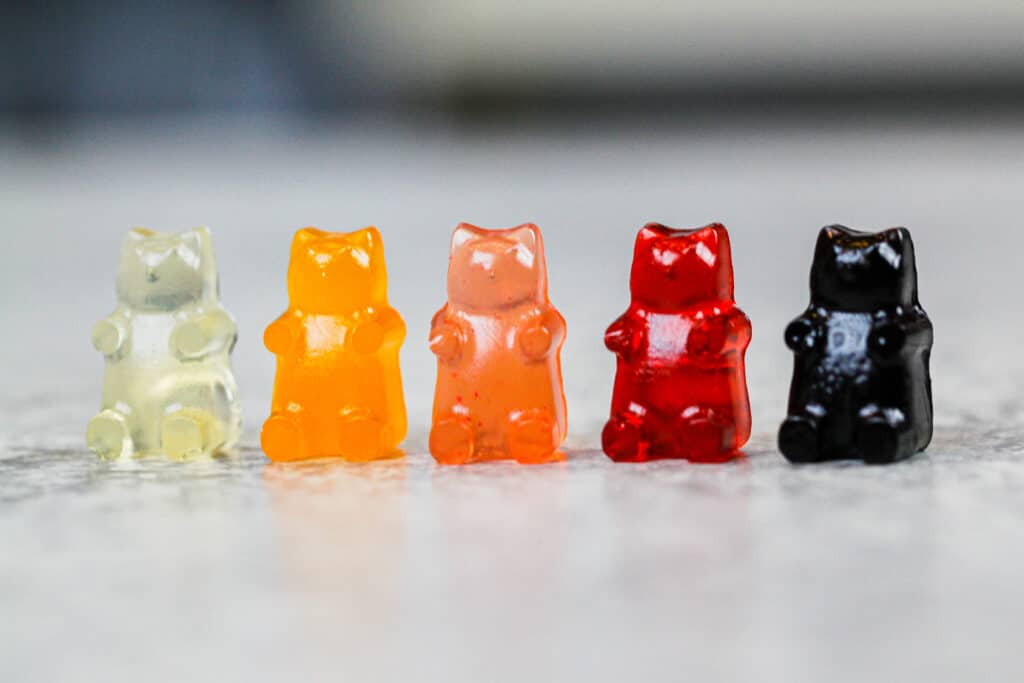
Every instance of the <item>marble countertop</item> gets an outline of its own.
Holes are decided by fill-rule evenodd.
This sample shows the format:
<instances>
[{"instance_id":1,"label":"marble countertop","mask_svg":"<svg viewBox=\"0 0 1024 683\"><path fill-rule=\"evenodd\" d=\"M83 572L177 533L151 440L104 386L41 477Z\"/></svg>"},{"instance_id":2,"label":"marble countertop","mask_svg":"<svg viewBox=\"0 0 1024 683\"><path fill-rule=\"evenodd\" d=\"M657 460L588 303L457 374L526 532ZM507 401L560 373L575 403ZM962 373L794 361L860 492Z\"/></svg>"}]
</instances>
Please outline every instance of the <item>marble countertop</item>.
<instances>
[{"instance_id":1,"label":"marble countertop","mask_svg":"<svg viewBox=\"0 0 1024 683\"><path fill-rule=\"evenodd\" d=\"M1016 223L1024 206L1024 127L1017 122L972 120L651 128L612 125L580 131L522 130L501 135L410 125L308 130L203 127L161 131L85 129L42 148L0 133L0 224L4 233L1 360L7 373L0 400L0 680L741 680L1009 680L1019 671L1024 573L1024 360L1015 352L1022 327L1018 260L1024 238ZM807 271L817 228L832 221L869 229L906 224L916 240L922 301L935 323L936 436L928 453L891 467L838 464L792 468L774 451L774 431L783 414L790 364L780 331L805 305ZM755 433L743 460L719 467L670 462L616 466L596 450L614 370L600 333L625 306L632 235L648 219L682 227L720 220L730 227L737 271L737 301L753 320L754 340L748 358ZM172 231L200 223L214 229L225 304L238 318L242 336L234 357L246 414L246 446L236 458L180 465L157 459L100 463L82 448L84 425L97 406L101 364L87 342L90 324L113 307L112 280L121 233L134 224ZM564 360L571 428L566 463L437 468L424 450L434 369L425 340L430 315L443 301L448 234L460 219L494 227L532 220L545 231L552 299L569 321ZM274 362L260 345L261 328L285 307L284 275L290 234L303 225L349 230L373 223L384 232L394 302L411 330L402 357L411 428L406 459L370 465L271 465L258 452L256 435L269 401Z\"/></svg>"}]
</instances>

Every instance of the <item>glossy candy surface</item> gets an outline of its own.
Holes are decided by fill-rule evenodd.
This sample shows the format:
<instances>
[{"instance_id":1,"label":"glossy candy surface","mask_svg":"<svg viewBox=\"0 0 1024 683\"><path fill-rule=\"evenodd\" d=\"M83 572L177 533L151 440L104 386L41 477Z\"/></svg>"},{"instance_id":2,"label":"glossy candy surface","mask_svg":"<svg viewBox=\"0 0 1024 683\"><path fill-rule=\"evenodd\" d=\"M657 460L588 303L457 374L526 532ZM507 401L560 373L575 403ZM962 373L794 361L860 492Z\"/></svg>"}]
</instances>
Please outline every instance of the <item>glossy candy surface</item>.
<instances>
[{"instance_id":1,"label":"glossy candy surface","mask_svg":"<svg viewBox=\"0 0 1024 683\"><path fill-rule=\"evenodd\" d=\"M130 231L123 242L117 280L118 305L113 313L96 324L92 333L92 345L106 357L101 411L87 426L87 446L104 459L161 453L175 459L230 452L236 445L242 428L236 386L230 365L230 354L238 337L234 321L219 303L216 263L209 231L203 227L178 234L165 234L139 228Z\"/></svg>"},{"instance_id":2,"label":"glossy candy surface","mask_svg":"<svg viewBox=\"0 0 1024 683\"><path fill-rule=\"evenodd\" d=\"M695 230L675 230L652 222L640 230L636 240L630 281L631 299L630 308L607 329L604 343L618 358L610 417L602 433L602 448L608 456L617 461L642 461L660 458L683 458L697 462L719 462L733 458L750 436L751 420L745 374L744 355L751 338L751 324L733 300L733 275L729 237L724 225L714 224Z\"/></svg>"},{"instance_id":3,"label":"glossy candy surface","mask_svg":"<svg viewBox=\"0 0 1024 683\"><path fill-rule=\"evenodd\" d=\"M299 230L294 237L288 274L289 309L266 329L263 342L278 359L271 413L260 435L263 452L273 461L287 461L336 456L358 462L402 455L397 449L406 434L407 424L398 357L406 329L400 315L388 304L383 242L377 229L372 227L350 233L332 233L310 228Z\"/></svg>"},{"instance_id":4,"label":"glossy candy surface","mask_svg":"<svg viewBox=\"0 0 1024 683\"><path fill-rule=\"evenodd\" d=\"M904 228L894 228L877 233L860 232L836 225L823 228L819 235L811 271L811 304L805 312L786 327L785 342L796 355L787 416L779 431L779 448L793 463L841 459L860 459L872 463L896 462L926 448L932 436L932 401L929 365L933 336L932 325L919 302L914 248L910 233Z\"/></svg>"},{"instance_id":5,"label":"glossy candy surface","mask_svg":"<svg viewBox=\"0 0 1024 683\"><path fill-rule=\"evenodd\" d=\"M433 317L429 345L439 361L429 451L441 464L462 464L481 460L512 459L525 463L540 463L564 458L558 448L566 436L566 407L561 375L559 353L565 337L565 321L547 298L547 277L542 238L537 226L526 224L506 230L488 230L461 223L452 236L448 280L448 303Z\"/></svg>"}]
</instances>

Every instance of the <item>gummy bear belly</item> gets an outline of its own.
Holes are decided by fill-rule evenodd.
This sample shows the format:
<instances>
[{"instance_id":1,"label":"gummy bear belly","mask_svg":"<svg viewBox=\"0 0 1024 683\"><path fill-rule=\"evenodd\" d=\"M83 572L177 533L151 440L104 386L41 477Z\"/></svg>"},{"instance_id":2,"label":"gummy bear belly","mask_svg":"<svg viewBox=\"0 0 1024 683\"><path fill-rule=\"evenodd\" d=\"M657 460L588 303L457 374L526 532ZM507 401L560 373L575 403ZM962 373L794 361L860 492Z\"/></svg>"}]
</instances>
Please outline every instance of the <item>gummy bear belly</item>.
<instances>
[{"instance_id":1,"label":"gummy bear belly","mask_svg":"<svg viewBox=\"0 0 1024 683\"><path fill-rule=\"evenodd\" d=\"M439 367L438 390L434 408L435 420L449 414L468 418L474 431L475 447L482 458L506 458L508 421L519 412L538 411L545 413L564 431L564 408L556 404L555 385L557 371L552 360L526 364L517 352L500 349L475 355L470 362L465 362L454 368Z\"/></svg>"},{"instance_id":2,"label":"gummy bear belly","mask_svg":"<svg viewBox=\"0 0 1024 683\"><path fill-rule=\"evenodd\" d=\"M731 413L746 397L745 383L741 372L735 367L724 366L708 368L689 365L673 368L642 366L636 369L620 366L615 389L615 410L624 410L632 403L637 403L649 411L669 416L678 415L689 408L712 408L722 412Z\"/></svg>"},{"instance_id":3,"label":"gummy bear belly","mask_svg":"<svg viewBox=\"0 0 1024 683\"><path fill-rule=\"evenodd\" d=\"M236 441L240 430L240 413L237 406L237 392L226 357L216 357L198 362L183 363L169 357L160 359L130 355L108 368L104 380L103 407L117 410L127 418L136 451L142 454L160 451L160 428L163 415L181 408L199 409L211 414L224 425L225 443Z\"/></svg>"},{"instance_id":4,"label":"gummy bear belly","mask_svg":"<svg viewBox=\"0 0 1024 683\"><path fill-rule=\"evenodd\" d=\"M357 357L355 353L346 350L333 353L284 361L278 369L272 407L273 412L299 412L308 426L308 436L318 442L317 451L326 453L336 450L336 434L340 417L345 411L368 414L383 422L387 422L390 416L385 385L384 362L378 355Z\"/></svg>"}]
</instances>

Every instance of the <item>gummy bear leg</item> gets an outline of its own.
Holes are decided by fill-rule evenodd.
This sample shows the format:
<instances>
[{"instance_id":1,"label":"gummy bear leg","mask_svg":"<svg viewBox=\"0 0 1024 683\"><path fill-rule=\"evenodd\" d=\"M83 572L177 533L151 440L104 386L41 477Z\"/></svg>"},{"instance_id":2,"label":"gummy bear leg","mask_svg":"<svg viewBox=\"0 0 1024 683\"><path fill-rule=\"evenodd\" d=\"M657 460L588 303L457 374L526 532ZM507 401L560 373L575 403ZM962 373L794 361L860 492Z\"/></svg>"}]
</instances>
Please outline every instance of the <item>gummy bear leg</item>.
<instances>
[{"instance_id":1,"label":"gummy bear leg","mask_svg":"<svg viewBox=\"0 0 1024 683\"><path fill-rule=\"evenodd\" d=\"M388 455L383 451L382 442L382 427L381 422L368 413L361 411L343 411L338 422L338 439L339 449L338 454L344 459L355 462L364 462L379 459Z\"/></svg>"},{"instance_id":2,"label":"gummy bear leg","mask_svg":"<svg viewBox=\"0 0 1024 683\"><path fill-rule=\"evenodd\" d=\"M792 463L807 463L818 462L823 459L820 451L817 424L812 418L805 416L792 415L787 417L780 427L778 438L778 446L783 455Z\"/></svg>"},{"instance_id":3,"label":"gummy bear leg","mask_svg":"<svg viewBox=\"0 0 1024 683\"><path fill-rule=\"evenodd\" d=\"M613 460L619 462L642 462L649 459L650 442L645 438L643 426L638 415L620 414L611 417L605 425L602 432L602 450Z\"/></svg>"},{"instance_id":4,"label":"gummy bear leg","mask_svg":"<svg viewBox=\"0 0 1024 683\"><path fill-rule=\"evenodd\" d=\"M126 419L120 412L107 408L91 419L88 425L86 439L88 448L104 459L116 459L129 456L133 453L133 447Z\"/></svg>"},{"instance_id":5,"label":"gummy bear leg","mask_svg":"<svg viewBox=\"0 0 1024 683\"><path fill-rule=\"evenodd\" d=\"M298 415L282 412L274 412L264 423L261 433L261 448L270 460L277 462L286 462L302 460L311 457L301 419Z\"/></svg>"},{"instance_id":6,"label":"gummy bear leg","mask_svg":"<svg viewBox=\"0 0 1024 683\"><path fill-rule=\"evenodd\" d=\"M915 450L910 442L910 433L904 426L902 422L894 423L880 415L877 415L863 419L858 423L856 435L857 448L866 464L887 464L896 462L907 458L914 454Z\"/></svg>"},{"instance_id":7,"label":"gummy bear leg","mask_svg":"<svg viewBox=\"0 0 1024 683\"><path fill-rule=\"evenodd\" d=\"M530 410L518 414L510 420L508 431L509 456L522 464L540 464L564 459L564 455L559 450L554 421L546 411L538 410Z\"/></svg>"},{"instance_id":8,"label":"gummy bear leg","mask_svg":"<svg viewBox=\"0 0 1024 683\"><path fill-rule=\"evenodd\" d=\"M182 460L211 454L214 445L211 433L213 418L202 410L184 409L164 416L161 425L161 447L166 456L174 460Z\"/></svg>"},{"instance_id":9,"label":"gummy bear leg","mask_svg":"<svg viewBox=\"0 0 1024 683\"><path fill-rule=\"evenodd\" d=\"M429 450L438 463L446 465L456 465L469 463L474 459L475 451L475 436L469 419L464 417L452 416L434 422L429 439Z\"/></svg>"},{"instance_id":10,"label":"gummy bear leg","mask_svg":"<svg viewBox=\"0 0 1024 683\"><path fill-rule=\"evenodd\" d=\"M736 453L728 442L731 441L733 427L717 413L709 408L688 409L679 417L676 426L676 435L679 455L689 461L713 463L728 461L736 457Z\"/></svg>"}]
</instances>

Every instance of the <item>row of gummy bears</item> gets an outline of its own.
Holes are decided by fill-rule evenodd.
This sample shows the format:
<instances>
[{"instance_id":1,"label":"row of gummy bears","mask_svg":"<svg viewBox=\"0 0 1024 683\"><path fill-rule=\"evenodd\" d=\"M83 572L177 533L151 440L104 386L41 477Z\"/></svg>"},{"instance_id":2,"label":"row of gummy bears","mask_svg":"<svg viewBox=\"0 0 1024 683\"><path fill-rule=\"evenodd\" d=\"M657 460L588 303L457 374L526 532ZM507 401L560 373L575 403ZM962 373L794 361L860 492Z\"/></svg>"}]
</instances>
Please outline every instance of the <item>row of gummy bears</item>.
<instances>
[{"instance_id":1,"label":"row of gummy bears","mask_svg":"<svg viewBox=\"0 0 1024 683\"><path fill-rule=\"evenodd\" d=\"M788 412L778 434L779 449L793 463L853 458L872 463L896 462L926 448L933 432L929 367L933 327L919 303L913 242L905 227L869 234L831 225L820 231L811 271L811 305L785 329L785 340L796 356ZM603 451L617 462L679 457L703 463L733 459L750 436L751 422L744 361L752 324L735 304L729 235L720 223L688 231L648 223L637 235L630 279L631 305L606 331L605 343L618 359L610 416L602 434ZM566 322L549 301L542 235L534 224L494 231L461 223L453 233L447 282L448 300L432 319L429 344L439 364L428 448L440 464L460 464L501 458L536 464L560 459L568 419L559 363ZM220 303L210 231L201 228L175 235L134 228L124 240L117 279L118 307L93 328L92 343L106 358L101 412L87 426L87 446L105 459L161 453L176 459L231 452L240 440L241 417L229 358L237 337L236 324ZM398 353L407 332L401 316L388 304L383 245L379 231L371 227L347 234L304 228L294 236L288 273L289 308L265 330L264 343L278 360L271 412L261 431L262 450L274 462L329 457L365 461L397 456L407 428Z\"/></svg>"}]
</instances>

